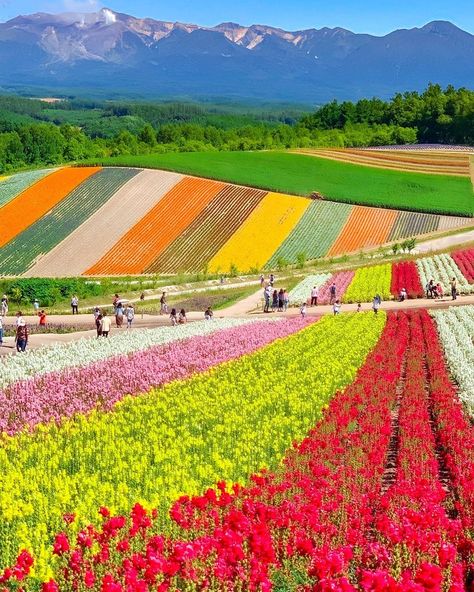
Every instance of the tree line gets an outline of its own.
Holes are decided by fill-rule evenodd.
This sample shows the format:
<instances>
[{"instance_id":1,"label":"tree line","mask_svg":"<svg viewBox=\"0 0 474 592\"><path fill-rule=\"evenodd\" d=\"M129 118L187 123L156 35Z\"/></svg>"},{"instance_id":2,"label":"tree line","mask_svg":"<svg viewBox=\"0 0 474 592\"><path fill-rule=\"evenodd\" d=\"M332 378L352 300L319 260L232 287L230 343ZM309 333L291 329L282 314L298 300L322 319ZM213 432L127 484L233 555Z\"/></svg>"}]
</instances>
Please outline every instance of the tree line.
<instances>
[{"instance_id":1,"label":"tree line","mask_svg":"<svg viewBox=\"0 0 474 592\"><path fill-rule=\"evenodd\" d=\"M0 96L0 173L28 167L43 166L110 156L177 151L260 150L323 147L357 147L417 143L474 144L474 92L464 88L456 89L450 86L443 90L439 85L430 85L423 93L411 92L395 95L389 102L376 98L350 102L333 101L307 114L299 108L271 109L241 108L183 103L115 103L80 100L66 100L52 105L39 100Z\"/></svg>"}]
</instances>

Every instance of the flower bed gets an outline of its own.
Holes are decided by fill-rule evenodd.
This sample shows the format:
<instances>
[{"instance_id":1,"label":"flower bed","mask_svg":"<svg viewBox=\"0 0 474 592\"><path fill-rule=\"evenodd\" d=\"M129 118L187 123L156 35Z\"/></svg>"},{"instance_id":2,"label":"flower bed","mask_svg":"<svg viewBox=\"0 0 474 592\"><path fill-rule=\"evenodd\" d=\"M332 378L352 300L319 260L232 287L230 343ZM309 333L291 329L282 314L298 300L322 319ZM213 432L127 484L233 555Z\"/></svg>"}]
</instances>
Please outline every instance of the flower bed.
<instances>
[{"instance_id":1,"label":"flower bed","mask_svg":"<svg viewBox=\"0 0 474 592\"><path fill-rule=\"evenodd\" d=\"M310 275L306 277L289 292L290 305L298 306L307 301L310 300L311 289L315 286L318 288L322 287L331 277L331 274L325 273L320 274Z\"/></svg>"},{"instance_id":2,"label":"flower bed","mask_svg":"<svg viewBox=\"0 0 474 592\"><path fill-rule=\"evenodd\" d=\"M379 294L383 301L391 299L391 264L384 264L369 267L359 268L355 273L353 280L346 291L344 298L344 302L370 302L376 294Z\"/></svg>"},{"instance_id":3,"label":"flower bed","mask_svg":"<svg viewBox=\"0 0 474 592\"><path fill-rule=\"evenodd\" d=\"M474 248L470 248L472 249L467 249L455 251L451 255L453 259L459 268L466 279L470 284L474 283Z\"/></svg>"},{"instance_id":4,"label":"flower bed","mask_svg":"<svg viewBox=\"0 0 474 592\"><path fill-rule=\"evenodd\" d=\"M392 264L391 294L397 299L401 291L404 287L407 292L408 298L422 298L425 294L424 289L420 282L419 276L416 264L412 261L405 261Z\"/></svg>"},{"instance_id":5,"label":"flower bed","mask_svg":"<svg viewBox=\"0 0 474 592\"><path fill-rule=\"evenodd\" d=\"M430 257L418 259L416 262L419 272L421 282L424 288L432 278L436 284L440 282L445 292L449 293L450 280L454 277L456 280L459 293L464 294L474 293L474 285L470 285L453 259L447 253Z\"/></svg>"}]
</instances>

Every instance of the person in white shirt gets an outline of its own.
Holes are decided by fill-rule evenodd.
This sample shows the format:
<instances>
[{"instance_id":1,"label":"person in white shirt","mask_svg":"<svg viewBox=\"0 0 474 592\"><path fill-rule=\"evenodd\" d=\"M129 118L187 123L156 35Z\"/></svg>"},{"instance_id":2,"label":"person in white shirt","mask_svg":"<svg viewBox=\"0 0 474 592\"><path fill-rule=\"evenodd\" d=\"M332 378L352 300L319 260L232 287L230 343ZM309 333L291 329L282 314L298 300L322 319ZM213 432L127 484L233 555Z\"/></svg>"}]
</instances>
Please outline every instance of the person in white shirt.
<instances>
[{"instance_id":1,"label":"person in white shirt","mask_svg":"<svg viewBox=\"0 0 474 592\"><path fill-rule=\"evenodd\" d=\"M311 291L311 306L319 304L318 303L318 296L319 292L317 287L315 285Z\"/></svg>"},{"instance_id":2,"label":"person in white shirt","mask_svg":"<svg viewBox=\"0 0 474 592\"><path fill-rule=\"evenodd\" d=\"M101 335L104 337L108 338L112 323L110 317L107 316L107 312L105 311L104 311L102 320L101 321Z\"/></svg>"}]
</instances>

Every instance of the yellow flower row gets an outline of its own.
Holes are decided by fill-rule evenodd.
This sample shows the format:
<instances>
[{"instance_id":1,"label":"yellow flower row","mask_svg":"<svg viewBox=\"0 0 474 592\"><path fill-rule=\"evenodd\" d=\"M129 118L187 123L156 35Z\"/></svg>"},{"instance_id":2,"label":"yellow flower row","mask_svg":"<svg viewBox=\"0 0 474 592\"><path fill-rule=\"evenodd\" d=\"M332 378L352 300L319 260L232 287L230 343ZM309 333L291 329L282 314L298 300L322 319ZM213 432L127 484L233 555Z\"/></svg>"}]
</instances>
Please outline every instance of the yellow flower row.
<instances>
[{"instance_id":1,"label":"yellow flower row","mask_svg":"<svg viewBox=\"0 0 474 592\"><path fill-rule=\"evenodd\" d=\"M369 302L378 294L384 300L391 300L391 286L392 264L383 264L369 267L364 267L357 269L353 279L344 296L344 302Z\"/></svg>"},{"instance_id":2,"label":"yellow flower row","mask_svg":"<svg viewBox=\"0 0 474 592\"><path fill-rule=\"evenodd\" d=\"M167 509L179 495L201 492L221 479L231 482L244 482L251 473L265 466L275 467L293 440L302 438L321 416L323 407L334 393L351 382L363 361L378 339L385 322L385 315L353 314L325 318L294 335L277 341L259 351L184 381L177 381L140 397L126 399L107 414L95 412L88 417L79 416L60 425L41 426L32 434L24 434L4 440L0 450L0 469L2 476L0 495L0 558L2 566L8 564L19 547L28 547L38 559L37 576L47 577L51 559L49 553L52 534L62 529L62 514L76 511L79 524L96 519L98 506L107 505L114 511L126 511L137 500L147 507L158 507L164 527L170 531Z\"/></svg>"},{"instance_id":3,"label":"yellow flower row","mask_svg":"<svg viewBox=\"0 0 474 592\"><path fill-rule=\"evenodd\" d=\"M233 265L240 271L248 271L253 268L261 269L297 224L311 202L310 200L304 198L274 193L268 193L238 230L233 235L208 264L211 272L228 272Z\"/></svg>"}]
</instances>

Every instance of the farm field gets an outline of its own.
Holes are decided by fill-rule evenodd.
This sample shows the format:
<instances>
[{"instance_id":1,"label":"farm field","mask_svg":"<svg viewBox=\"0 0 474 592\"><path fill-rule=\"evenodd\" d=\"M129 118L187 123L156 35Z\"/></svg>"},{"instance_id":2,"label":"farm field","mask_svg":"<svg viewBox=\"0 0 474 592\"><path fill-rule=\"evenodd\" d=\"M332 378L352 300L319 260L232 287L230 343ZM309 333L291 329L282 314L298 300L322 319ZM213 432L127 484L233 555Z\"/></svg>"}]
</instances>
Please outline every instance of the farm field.
<instances>
[{"instance_id":1,"label":"farm field","mask_svg":"<svg viewBox=\"0 0 474 592\"><path fill-rule=\"evenodd\" d=\"M470 216L474 215L473 188L472 183L467 177L404 172L374 168L305 155L281 152L219 152L215 153L177 153L157 155L116 157L100 161L101 165L133 166L165 169L279 192L309 196L314 190L332 200L359 204L446 214Z\"/></svg>"},{"instance_id":2,"label":"farm field","mask_svg":"<svg viewBox=\"0 0 474 592\"><path fill-rule=\"evenodd\" d=\"M43 587L44 592L93 589L125 590L139 580L145 589L227 590L237 584L241 589L292 590L301 586L350 591L470 590L465 584L471 561L471 532L474 525L473 461L471 340L474 307L459 307L430 314L426 310L330 315L320 319L218 320L112 336L109 340L91 340L1 359L0 425L5 433L0 458L3 480L1 506L4 516L0 546L0 571L4 585L31 591Z\"/></svg>"},{"instance_id":3,"label":"farm field","mask_svg":"<svg viewBox=\"0 0 474 592\"><path fill-rule=\"evenodd\" d=\"M297 152L304 154L309 154L333 160L378 168L414 172L461 176L470 178L470 156L468 152L443 150L392 150L388 149L378 150L347 148L341 149L302 149Z\"/></svg>"}]
</instances>

